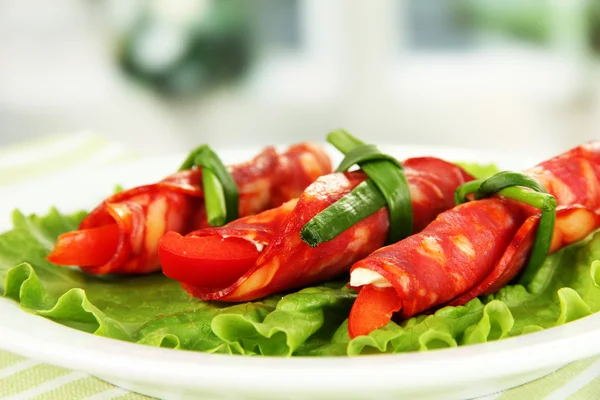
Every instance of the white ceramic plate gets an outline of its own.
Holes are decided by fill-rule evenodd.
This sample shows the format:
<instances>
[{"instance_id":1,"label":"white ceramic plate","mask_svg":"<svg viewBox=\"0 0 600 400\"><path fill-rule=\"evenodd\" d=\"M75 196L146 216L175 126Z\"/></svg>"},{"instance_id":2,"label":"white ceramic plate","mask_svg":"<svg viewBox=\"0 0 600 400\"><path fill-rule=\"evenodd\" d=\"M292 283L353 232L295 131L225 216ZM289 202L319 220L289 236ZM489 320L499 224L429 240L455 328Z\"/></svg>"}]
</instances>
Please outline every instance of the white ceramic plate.
<instances>
[{"instance_id":1,"label":"white ceramic plate","mask_svg":"<svg viewBox=\"0 0 600 400\"><path fill-rule=\"evenodd\" d=\"M149 395L166 398L245 399L321 398L326 399L401 398L470 398L513 387L540 377L570 362L600 353L600 313L571 323L545 331L486 344L419 353L373 356L329 358L281 358L214 355L149 347L95 336L62 326L49 320L22 312L14 302L0 299L0 348L63 367L86 372L125 388ZM118 182L127 187L156 180L175 169L182 156L141 161L95 171L79 170L37 181L0 189L0 232L9 229L9 214L15 206L26 212L46 212L50 205L57 205L62 212L95 206ZM540 160L514 157L504 154L484 153L457 149L382 147L400 159L415 155L436 155L447 159L486 162L495 161L502 168L523 169ZM221 152L226 162L249 158L254 149L245 154Z\"/></svg>"}]
</instances>

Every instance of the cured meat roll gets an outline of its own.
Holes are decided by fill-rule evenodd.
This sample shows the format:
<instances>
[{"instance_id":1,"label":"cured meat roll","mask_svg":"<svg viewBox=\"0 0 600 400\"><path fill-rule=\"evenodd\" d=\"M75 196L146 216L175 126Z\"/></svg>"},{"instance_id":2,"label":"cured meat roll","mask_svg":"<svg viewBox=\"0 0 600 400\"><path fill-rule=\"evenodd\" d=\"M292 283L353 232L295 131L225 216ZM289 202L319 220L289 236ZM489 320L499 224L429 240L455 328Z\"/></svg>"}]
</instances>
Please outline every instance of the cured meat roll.
<instances>
[{"instance_id":1,"label":"cured meat roll","mask_svg":"<svg viewBox=\"0 0 600 400\"><path fill-rule=\"evenodd\" d=\"M312 248L300 239L300 230L310 219L348 193L367 178L360 170L346 173L336 173L320 177L304 191L296 202L289 202L279 208L233 222L223 227L196 231L185 237L168 234L161 240L160 255L163 271L166 275L178 280L191 294L205 300L236 301L249 301L282 291L334 278L348 270L350 266L384 244L389 226L387 209L383 208L346 230L334 239ZM406 160L403 164L411 195L414 214L414 231L422 230L438 213L454 206L454 189L473 178L459 167L436 158L425 157ZM208 240L221 245L220 250L194 253L192 248L207 247L204 243ZM233 238L246 240L245 248L240 242L232 242ZM241 258L246 262L236 263Z\"/></svg>"},{"instance_id":2,"label":"cured meat roll","mask_svg":"<svg viewBox=\"0 0 600 400\"><path fill-rule=\"evenodd\" d=\"M176 173L157 183L133 188L107 198L82 221L78 230L61 235L52 251L47 257L49 261L61 265L77 265L87 272L95 274L117 273L124 274L142 274L159 270L158 242L166 231L185 233L208 226L202 190L202 168L194 168ZM311 144L292 145L286 152L279 154L273 147L268 147L251 161L230 167L229 171L237 185L239 193L239 216L248 216L280 205L285 201L299 196L306 187L318 177L331 172L330 160L322 148Z\"/></svg>"},{"instance_id":3,"label":"cured meat roll","mask_svg":"<svg viewBox=\"0 0 600 400\"><path fill-rule=\"evenodd\" d=\"M351 267L351 283L360 293L350 313L349 330L351 337L367 334L373 330L387 324L394 313L407 318L424 311L445 305L461 305L482 294L493 293L514 278L525 265L531 250L540 216L539 210L518 202L500 197L495 197L463 204L442 213L421 232L392 245L381 248ZM594 142L574 149L540 164L525 173L539 180L556 199L558 206L550 253L566 245L582 239L600 226L600 142Z\"/></svg>"}]
</instances>

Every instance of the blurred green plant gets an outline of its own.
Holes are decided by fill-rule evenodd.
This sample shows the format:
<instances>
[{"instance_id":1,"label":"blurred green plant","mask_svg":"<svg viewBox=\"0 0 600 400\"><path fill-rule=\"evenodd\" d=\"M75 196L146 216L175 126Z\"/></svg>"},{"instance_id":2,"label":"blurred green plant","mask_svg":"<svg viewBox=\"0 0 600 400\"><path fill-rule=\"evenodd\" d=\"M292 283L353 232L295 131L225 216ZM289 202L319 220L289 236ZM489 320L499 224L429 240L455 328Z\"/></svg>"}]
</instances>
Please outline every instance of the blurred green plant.
<instances>
[{"instance_id":1,"label":"blurred green plant","mask_svg":"<svg viewBox=\"0 0 600 400\"><path fill-rule=\"evenodd\" d=\"M475 27L485 32L495 32L507 37L537 44L547 44L552 38L552 4L546 0L530 0L526 1L518 0L461 0L457 3L470 15L469 19Z\"/></svg>"},{"instance_id":2,"label":"blurred green plant","mask_svg":"<svg viewBox=\"0 0 600 400\"><path fill-rule=\"evenodd\" d=\"M251 50L249 9L244 1L234 0L201 1L201 7L185 1L164 2L162 7L156 7L156 2L143 3L132 23L119 35L117 49L117 59L124 72L136 81L152 88L161 94L174 97L201 93L221 83L233 81L243 76L250 62Z\"/></svg>"},{"instance_id":3,"label":"blurred green plant","mask_svg":"<svg viewBox=\"0 0 600 400\"><path fill-rule=\"evenodd\" d=\"M600 55L600 0L590 0L587 4L587 6L585 11L586 15L586 19L588 38L591 50L597 55Z\"/></svg>"},{"instance_id":4,"label":"blurred green plant","mask_svg":"<svg viewBox=\"0 0 600 400\"><path fill-rule=\"evenodd\" d=\"M454 3L458 14L463 15L462 19L475 28L481 31L540 45L547 45L556 39L557 31L561 30L558 25L571 24L567 27L569 31L578 30L583 32L581 40L587 42L583 45L596 55L600 55L600 0L579 1L570 5L575 11L569 16L563 16L563 10L555 2L544 0L530 0L526 1L516 0L458 0ZM579 16L572 18L574 14Z\"/></svg>"}]
</instances>

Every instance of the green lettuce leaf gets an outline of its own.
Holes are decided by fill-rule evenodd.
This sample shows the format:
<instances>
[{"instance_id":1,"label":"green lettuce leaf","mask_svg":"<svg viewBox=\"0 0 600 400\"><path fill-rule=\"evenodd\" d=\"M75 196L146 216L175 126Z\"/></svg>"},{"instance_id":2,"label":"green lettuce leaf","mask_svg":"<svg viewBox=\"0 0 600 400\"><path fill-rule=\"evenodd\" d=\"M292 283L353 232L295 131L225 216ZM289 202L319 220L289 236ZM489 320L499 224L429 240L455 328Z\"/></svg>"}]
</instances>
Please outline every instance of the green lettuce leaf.
<instances>
[{"instance_id":1,"label":"green lettuce leaf","mask_svg":"<svg viewBox=\"0 0 600 400\"><path fill-rule=\"evenodd\" d=\"M25 216L16 210L13 215L14 228L0 236L0 291L5 297L18 302L24 311L36 314L72 328L98 335L147 345L225 354L295 356L337 356L392 352L420 351L485 342L533 332L563 324L600 310L600 232L549 257L537 271L531 271L527 285L516 284L507 286L495 294L475 299L462 307L445 307L430 315L421 315L399 323L390 322L387 326L368 335L350 340L347 331L347 317L356 294L345 286L345 280L334 281L292 292L270 296L259 301L237 304L201 301L189 296L178 283L160 274L133 277L93 276L76 269L57 266L44 260L59 234L76 228L85 213L63 215L53 209L45 216Z\"/></svg>"}]
</instances>

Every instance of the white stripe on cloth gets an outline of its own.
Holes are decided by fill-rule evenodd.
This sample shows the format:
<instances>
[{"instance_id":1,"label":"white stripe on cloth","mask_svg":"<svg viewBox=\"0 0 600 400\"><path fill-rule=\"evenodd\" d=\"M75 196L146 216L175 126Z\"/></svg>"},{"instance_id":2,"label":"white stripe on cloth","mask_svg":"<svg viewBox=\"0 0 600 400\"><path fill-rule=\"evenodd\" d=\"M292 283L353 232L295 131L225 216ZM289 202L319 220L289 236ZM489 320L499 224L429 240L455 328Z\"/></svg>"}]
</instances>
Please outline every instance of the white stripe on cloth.
<instances>
[{"instance_id":1,"label":"white stripe on cloth","mask_svg":"<svg viewBox=\"0 0 600 400\"><path fill-rule=\"evenodd\" d=\"M41 364L41 362L33 360L24 360L3 369L0 369L0 379L7 377L16 373L35 366Z\"/></svg>"},{"instance_id":2,"label":"white stripe on cloth","mask_svg":"<svg viewBox=\"0 0 600 400\"><path fill-rule=\"evenodd\" d=\"M562 400L575 393L595 379L600 375L600 359L591 365L586 369L581 372L567 383L555 391L549 396L544 400Z\"/></svg>"},{"instance_id":3,"label":"white stripe on cloth","mask_svg":"<svg viewBox=\"0 0 600 400\"><path fill-rule=\"evenodd\" d=\"M85 400L107 400L123 396L131 392L118 388L113 388L97 394L96 394L86 398Z\"/></svg>"},{"instance_id":4,"label":"white stripe on cloth","mask_svg":"<svg viewBox=\"0 0 600 400\"><path fill-rule=\"evenodd\" d=\"M56 378L45 382L37 386L22 392L5 398L4 400L24 400L31 399L35 397L43 394L50 391L58 388L64 385L83 378L87 377L89 375L79 372L74 372L63 375Z\"/></svg>"}]
</instances>

